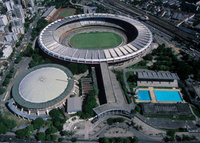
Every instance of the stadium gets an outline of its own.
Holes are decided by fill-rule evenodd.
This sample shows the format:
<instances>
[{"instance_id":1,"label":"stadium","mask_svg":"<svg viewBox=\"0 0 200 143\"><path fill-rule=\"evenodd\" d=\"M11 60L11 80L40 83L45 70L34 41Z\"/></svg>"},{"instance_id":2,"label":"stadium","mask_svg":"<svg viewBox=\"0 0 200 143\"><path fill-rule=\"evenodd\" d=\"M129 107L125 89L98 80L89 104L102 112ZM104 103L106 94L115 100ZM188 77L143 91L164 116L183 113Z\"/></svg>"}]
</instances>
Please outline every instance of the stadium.
<instances>
[{"instance_id":1,"label":"stadium","mask_svg":"<svg viewBox=\"0 0 200 143\"><path fill-rule=\"evenodd\" d=\"M113 63L119 62L134 58L144 53L150 46L152 42L152 34L146 26L139 22L130 18L124 16L111 14L93 13L95 14L85 14L70 16L53 22L44 28L41 32L39 36L38 41L40 47L44 52L53 57L66 61L78 63L93 64L98 64L102 62Z\"/></svg>"},{"instance_id":2,"label":"stadium","mask_svg":"<svg viewBox=\"0 0 200 143\"><path fill-rule=\"evenodd\" d=\"M52 109L55 108L60 107L65 104L66 100L71 94L75 94L74 87L74 80L73 75L70 70L62 66L55 64L43 64L45 65L40 65L28 70L21 75L15 82L12 89L12 95L13 99L9 100L8 106L14 113L22 117L30 119L34 119L41 115L41 117L47 117L48 112Z\"/></svg>"}]
</instances>

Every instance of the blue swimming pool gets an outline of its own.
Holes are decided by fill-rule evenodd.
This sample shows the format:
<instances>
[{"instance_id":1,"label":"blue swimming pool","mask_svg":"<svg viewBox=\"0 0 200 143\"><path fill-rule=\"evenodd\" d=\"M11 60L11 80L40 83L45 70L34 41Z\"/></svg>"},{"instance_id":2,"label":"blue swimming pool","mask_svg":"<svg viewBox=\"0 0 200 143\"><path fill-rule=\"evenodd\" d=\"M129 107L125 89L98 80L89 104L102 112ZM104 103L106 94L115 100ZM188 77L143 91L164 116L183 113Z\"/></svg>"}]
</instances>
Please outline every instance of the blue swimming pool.
<instances>
[{"instance_id":1,"label":"blue swimming pool","mask_svg":"<svg viewBox=\"0 0 200 143\"><path fill-rule=\"evenodd\" d=\"M177 91L154 91L157 101L178 101L176 102L181 101L182 101L182 99L180 93Z\"/></svg>"},{"instance_id":2,"label":"blue swimming pool","mask_svg":"<svg viewBox=\"0 0 200 143\"><path fill-rule=\"evenodd\" d=\"M138 97L139 95L139 99L137 100L144 101L150 101L151 100L150 95L148 90L139 90Z\"/></svg>"}]
</instances>

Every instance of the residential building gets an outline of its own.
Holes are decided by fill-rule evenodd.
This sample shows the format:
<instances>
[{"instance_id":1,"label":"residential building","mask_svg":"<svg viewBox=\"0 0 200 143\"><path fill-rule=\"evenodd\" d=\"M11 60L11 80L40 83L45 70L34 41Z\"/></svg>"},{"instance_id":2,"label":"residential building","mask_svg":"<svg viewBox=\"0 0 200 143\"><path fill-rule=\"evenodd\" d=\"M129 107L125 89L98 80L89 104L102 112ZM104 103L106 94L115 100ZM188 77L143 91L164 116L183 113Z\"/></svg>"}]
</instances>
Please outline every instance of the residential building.
<instances>
[{"instance_id":1,"label":"residential building","mask_svg":"<svg viewBox=\"0 0 200 143\"><path fill-rule=\"evenodd\" d=\"M7 25L8 23L7 16L5 15L0 15L0 25L3 26Z\"/></svg>"},{"instance_id":2,"label":"residential building","mask_svg":"<svg viewBox=\"0 0 200 143\"><path fill-rule=\"evenodd\" d=\"M15 4L14 9L16 16L17 17L21 19L24 24L25 21L24 16L24 12L22 6L20 5L16 5Z\"/></svg>"}]
</instances>

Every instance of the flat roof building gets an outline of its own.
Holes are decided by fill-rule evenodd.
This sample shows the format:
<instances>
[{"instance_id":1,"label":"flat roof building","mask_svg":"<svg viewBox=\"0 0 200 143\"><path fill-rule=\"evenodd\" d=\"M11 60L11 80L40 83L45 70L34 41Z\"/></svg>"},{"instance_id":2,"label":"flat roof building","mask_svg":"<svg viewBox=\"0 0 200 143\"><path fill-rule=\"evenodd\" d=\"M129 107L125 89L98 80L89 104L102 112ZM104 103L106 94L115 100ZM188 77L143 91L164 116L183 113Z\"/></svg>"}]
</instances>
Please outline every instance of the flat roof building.
<instances>
[{"instance_id":1,"label":"flat roof building","mask_svg":"<svg viewBox=\"0 0 200 143\"><path fill-rule=\"evenodd\" d=\"M141 86L156 87L178 87L178 82L179 78L177 74L175 73L173 73L165 71L160 72L148 71L143 71L141 72L137 72L138 78L137 82L137 86Z\"/></svg>"},{"instance_id":2,"label":"flat roof building","mask_svg":"<svg viewBox=\"0 0 200 143\"><path fill-rule=\"evenodd\" d=\"M81 97L74 97L72 98L68 98L67 101L67 112L70 114L77 113L75 112L82 111L82 102Z\"/></svg>"}]
</instances>

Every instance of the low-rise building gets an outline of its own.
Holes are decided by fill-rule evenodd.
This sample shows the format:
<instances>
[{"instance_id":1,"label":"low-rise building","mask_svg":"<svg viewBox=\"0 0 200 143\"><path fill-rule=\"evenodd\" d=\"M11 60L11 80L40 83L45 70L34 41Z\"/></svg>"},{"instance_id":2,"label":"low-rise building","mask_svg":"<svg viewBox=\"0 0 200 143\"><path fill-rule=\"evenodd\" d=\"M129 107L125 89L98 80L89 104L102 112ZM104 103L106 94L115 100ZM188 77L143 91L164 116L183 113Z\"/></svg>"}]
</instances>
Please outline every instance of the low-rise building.
<instances>
[{"instance_id":1,"label":"low-rise building","mask_svg":"<svg viewBox=\"0 0 200 143\"><path fill-rule=\"evenodd\" d=\"M154 87L178 87L178 82L179 78L177 74L176 73L166 72L167 71L163 72L146 71L142 71L144 72L136 72L138 73L137 76L138 74L137 86L141 86Z\"/></svg>"},{"instance_id":2,"label":"low-rise building","mask_svg":"<svg viewBox=\"0 0 200 143\"><path fill-rule=\"evenodd\" d=\"M82 111L82 102L81 97L74 97L72 98L68 98L67 101L67 111L69 114L73 114L79 111Z\"/></svg>"}]
</instances>

